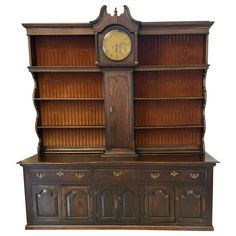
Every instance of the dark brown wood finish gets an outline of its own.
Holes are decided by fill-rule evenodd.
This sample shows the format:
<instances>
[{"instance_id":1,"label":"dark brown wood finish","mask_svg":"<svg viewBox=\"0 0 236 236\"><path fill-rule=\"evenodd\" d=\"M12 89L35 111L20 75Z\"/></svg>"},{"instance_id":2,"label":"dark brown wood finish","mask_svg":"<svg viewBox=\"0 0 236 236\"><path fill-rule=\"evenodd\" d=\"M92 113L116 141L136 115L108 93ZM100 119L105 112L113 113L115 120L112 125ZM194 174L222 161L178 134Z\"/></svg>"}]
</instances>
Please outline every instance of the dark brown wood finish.
<instances>
[{"instance_id":1,"label":"dark brown wood finish","mask_svg":"<svg viewBox=\"0 0 236 236\"><path fill-rule=\"evenodd\" d=\"M31 219L35 222L42 222L40 223L47 222L57 222L61 221L61 212L60 208L61 204L61 197L60 190L57 186L43 185L32 185L32 211L33 219Z\"/></svg>"},{"instance_id":2,"label":"dark brown wood finish","mask_svg":"<svg viewBox=\"0 0 236 236\"><path fill-rule=\"evenodd\" d=\"M165 186L158 185L154 186L145 186L144 189L144 209L143 222L149 224L163 222L173 222L174 220L174 191L172 186ZM153 171L151 176L153 179L158 178L158 173L153 174Z\"/></svg>"},{"instance_id":3,"label":"dark brown wood finish","mask_svg":"<svg viewBox=\"0 0 236 236\"><path fill-rule=\"evenodd\" d=\"M63 186L62 188L63 208L63 220L66 222L81 224L88 224L93 223L93 205L92 194L92 190L91 186ZM79 178L79 174L77 174L77 178ZM82 174L82 172L80 176L84 175Z\"/></svg>"},{"instance_id":4,"label":"dark brown wood finish","mask_svg":"<svg viewBox=\"0 0 236 236\"><path fill-rule=\"evenodd\" d=\"M25 173L25 178L29 177L29 182L25 182L26 191L33 191L32 194L27 196L27 203L32 202L34 207L28 209L27 213L30 218L28 228L32 224L43 224L45 223L62 225L71 224L75 225L82 224L101 224L105 225L116 224L120 225L127 224L140 224L144 229L146 225L168 225L171 227L180 225L191 226L193 230L196 225L211 228L211 222L212 172L212 168L217 162L206 153L206 161L199 160L194 162L185 161L184 155L175 154L172 158L177 161L156 161L154 156L147 156L138 161L136 160L122 161L119 159L111 161L106 158L101 162L99 155L89 157L86 155L83 157L76 155L69 162L63 156L47 155L39 161L37 155L19 163L24 167ZM187 154L191 160L192 154ZM52 216L52 223L48 218ZM40 210L35 208L41 206Z\"/></svg>"},{"instance_id":5,"label":"dark brown wood finish","mask_svg":"<svg viewBox=\"0 0 236 236\"><path fill-rule=\"evenodd\" d=\"M177 186L175 190L175 197L176 217L176 221L186 223L205 223L206 219L206 191L205 186Z\"/></svg>"},{"instance_id":6,"label":"dark brown wood finish","mask_svg":"<svg viewBox=\"0 0 236 236\"><path fill-rule=\"evenodd\" d=\"M105 95L105 100L106 122L106 151L104 155L130 155L135 155L134 148L134 143L133 120L133 99L132 86L133 82L132 77L132 71L119 71L115 72L111 71L104 71Z\"/></svg>"},{"instance_id":7,"label":"dark brown wood finish","mask_svg":"<svg viewBox=\"0 0 236 236\"><path fill-rule=\"evenodd\" d=\"M27 29L30 63L28 69L32 73L35 84L33 99L37 114L36 123L36 131L39 138L38 154L19 162L24 170L24 177L27 219L26 229L119 229L194 230L213 230L212 221L213 169L217 161L205 152L204 137L205 130L206 76L208 66L208 39L209 29L213 23L208 21L184 22L141 22L133 19L127 6L124 6L124 11L121 15L115 10L114 15L108 14L106 6L103 6L97 19L88 23L40 24L22 24ZM113 29L119 29L127 33L131 40L130 54L121 61L110 60L104 53L102 43L106 34Z\"/></svg>"}]
</instances>

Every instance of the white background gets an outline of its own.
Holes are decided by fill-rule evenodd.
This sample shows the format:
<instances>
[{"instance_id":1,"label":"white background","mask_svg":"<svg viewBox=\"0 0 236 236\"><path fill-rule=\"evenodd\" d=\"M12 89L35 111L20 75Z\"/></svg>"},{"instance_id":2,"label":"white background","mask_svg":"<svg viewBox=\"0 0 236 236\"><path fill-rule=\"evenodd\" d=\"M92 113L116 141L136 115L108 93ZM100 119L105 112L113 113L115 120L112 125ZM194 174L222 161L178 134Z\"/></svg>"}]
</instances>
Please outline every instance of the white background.
<instances>
[{"instance_id":1,"label":"white background","mask_svg":"<svg viewBox=\"0 0 236 236\"><path fill-rule=\"evenodd\" d=\"M236 143L235 135L236 131L236 80L235 76L236 36L235 24L236 20L235 8L232 1L228 0L221 1L215 0L169 0L163 1L139 0L115 1L101 0L96 1L86 0L69 0L65 1L55 0L42 0L38 1L30 0L1 0L0 5L0 140L1 149L0 156L0 229L1 235L65 235L69 236L81 234L86 235L118 235L122 234L127 235L134 231L24 231L24 227L26 223L22 169L16 162L36 153L37 139L34 129L35 113L31 96L33 89L33 80L26 67L28 63L28 49L26 32L20 23L47 22L87 22L96 18L102 5L108 5L108 11L113 13L115 5L121 13L123 4L129 5L133 18L143 21L172 21L195 20L210 20L215 22L210 31L209 48L209 61L211 65L207 77L207 89L208 95L206 111L207 130L205 137L206 148L208 152L221 162L215 169L214 180L214 200L213 223L215 227L215 232L135 231L136 235L211 235L230 235L234 232L236 215L235 198L235 183L236 169L235 165L236 155L234 151Z\"/></svg>"}]
</instances>

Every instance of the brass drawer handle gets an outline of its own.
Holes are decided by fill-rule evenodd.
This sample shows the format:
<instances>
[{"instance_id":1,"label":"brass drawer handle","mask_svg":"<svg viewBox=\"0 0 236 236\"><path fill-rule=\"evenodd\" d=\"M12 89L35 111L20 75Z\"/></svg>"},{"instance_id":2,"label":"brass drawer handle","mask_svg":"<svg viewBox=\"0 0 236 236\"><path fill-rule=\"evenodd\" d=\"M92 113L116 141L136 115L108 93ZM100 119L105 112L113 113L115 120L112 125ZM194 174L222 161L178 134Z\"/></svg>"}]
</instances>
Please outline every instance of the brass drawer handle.
<instances>
[{"instance_id":1,"label":"brass drawer handle","mask_svg":"<svg viewBox=\"0 0 236 236\"><path fill-rule=\"evenodd\" d=\"M175 177L179 175L179 173L175 171L173 171L169 174L173 177Z\"/></svg>"},{"instance_id":2,"label":"brass drawer handle","mask_svg":"<svg viewBox=\"0 0 236 236\"><path fill-rule=\"evenodd\" d=\"M37 177L41 179L45 177L46 175L46 173L37 172L36 175Z\"/></svg>"},{"instance_id":3,"label":"brass drawer handle","mask_svg":"<svg viewBox=\"0 0 236 236\"><path fill-rule=\"evenodd\" d=\"M199 177L199 173L190 173L189 176L193 179L197 179Z\"/></svg>"},{"instance_id":4,"label":"brass drawer handle","mask_svg":"<svg viewBox=\"0 0 236 236\"><path fill-rule=\"evenodd\" d=\"M60 171L58 171L57 174L57 176L61 177L64 176L64 172Z\"/></svg>"},{"instance_id":5,"label":"brass drawer handle","mask_svg":"<svg viewBox=\"0 0 236 236\"><path fill-rule=\"evenodd\" d=\"M150 176L152 179L158 179L160 177L160 173L151 173Z\"/></svg>"},{"instance_id":6,"label":"brass drawer handle","mask_svg":"<svg viewBox=\"0 0 236 236\"><path fill-rule=\"evenodd\" d=\"M75 177L79 179L83 178L85 174L83 173L77 172L79 173L75 173Z\"/></svg>"},{"instance_id":7,"label":"brass drawer handle","mask_svg":"<svg viewBox=\"0 0 236 236\"><path fill-rule=\"evenodd\" d=\"M113 170L113 175L117 177L121 176L122 174L123 173L119 170L115 170L114 172Z\"/></svg>"}]
</instances>

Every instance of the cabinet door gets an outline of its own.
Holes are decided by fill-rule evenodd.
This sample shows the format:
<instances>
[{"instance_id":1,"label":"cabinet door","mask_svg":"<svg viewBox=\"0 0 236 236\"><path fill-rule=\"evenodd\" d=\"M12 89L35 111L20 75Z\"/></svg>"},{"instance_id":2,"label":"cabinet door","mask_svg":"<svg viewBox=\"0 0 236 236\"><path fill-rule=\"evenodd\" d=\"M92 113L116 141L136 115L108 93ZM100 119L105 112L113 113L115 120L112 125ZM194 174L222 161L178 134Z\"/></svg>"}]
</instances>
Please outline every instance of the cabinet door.
<instances>
[{"instance_id":1,"label":"cabinet door","mask_svg":"<svg viewBox=\"0 0 236 236\"><path fill-rule=\"evenodd\" d=\"M92 212L92 210L93 212L91 187L87 186L67 186L62 188L63 203L63 217L64 221L75 222L79 224L83 224L84 223L88 224L93 222Z\"/></svg>"},{"instance_id":2,"label":"cabinet door","mask_svg":"<svg viewBox=\"0 0 236 236\"><path fill-rule=\"evenodd\" d=\"M139 221L139 187L137 186L122 186L118 188L119 214L119 218L120 222L125 223L134 223Z\"/></svg>"},{"instance_id":3,"label":"cabinet door","mask_svg":"<svg viewBox=\"0 0 236 236\"><path fill-rule=\"evenodd\" d=\"M177 222L190 223L204 223L206 220L206 198L205 187L203 186L178 186L180 187L176 187L176 192L175 190L176 196L175 202L176 220Z\"/></svg>"},{"instance_id":4,"label":"cabinet door","mask_svg":"<svg viewBox=\"0 0 236 236\"><path fill-rule=\"evenodd\" d=\"M41 185L33 185L32 188L32 197L33 213L33 217L34 221L49 222L57 222L61 220L61 216L60 209L61 198L60 194L59 187L55 186Z\"/></svg>"},{"instance_id":5,"label":"cabinet door","mask_svg":"<svg viewBox=\"0 0 236 236\"><path fill-rule=\"evenodd\" d=\"M160 222L167 222L174 221L174 190L172 186L168 187L169 186L145 186L144 189L144 221L145 223Z\"/></svg>"},{"instance_id":6,"label":"cabinet door","mask_svg":"<svg viewBox=\"0 0 236 236\"><path fill-rule=\"evenodd\" d=\"M113 186L102 186L97 188L97 212L98 222L101 223L113 223L117 221L118 221L118 208L117 191L117 187Z\"/></svg>"}]
</instances>

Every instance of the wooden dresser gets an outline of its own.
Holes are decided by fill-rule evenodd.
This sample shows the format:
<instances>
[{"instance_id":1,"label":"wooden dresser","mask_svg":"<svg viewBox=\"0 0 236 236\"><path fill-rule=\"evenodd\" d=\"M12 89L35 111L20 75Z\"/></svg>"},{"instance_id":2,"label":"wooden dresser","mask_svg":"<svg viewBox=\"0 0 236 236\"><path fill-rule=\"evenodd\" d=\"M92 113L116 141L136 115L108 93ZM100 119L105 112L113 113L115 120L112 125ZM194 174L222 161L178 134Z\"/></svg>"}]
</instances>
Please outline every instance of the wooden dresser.
<instances>
[{"instance_id":1,"label":"wooden dresser","mask_svg":"<svg viewBox=\"0 0 236 236\"><path fill-rule=\"evenodd\" d=\"M29 45L30 63L29 69L35 81L34 104L37 112L36 131L39 138L38 153L18 163L23 166L24 172L27 219L26 229L150 229L213 230L212 221L212 206L213 168L218 161L205 152L204 144L206 91L205 82L208 65L207 57L209 29L213 23L208 21L184 22L142 22L134 20L130 14L128 7L124 5L124 13L118 14L116 9L113 15L107 13L106 6L103 6L97 19L89 23L77 24L23 24L27 31Z\"/></svg>"}]
</instances>

